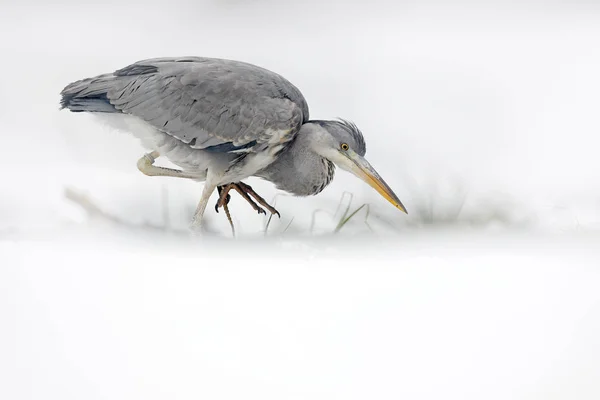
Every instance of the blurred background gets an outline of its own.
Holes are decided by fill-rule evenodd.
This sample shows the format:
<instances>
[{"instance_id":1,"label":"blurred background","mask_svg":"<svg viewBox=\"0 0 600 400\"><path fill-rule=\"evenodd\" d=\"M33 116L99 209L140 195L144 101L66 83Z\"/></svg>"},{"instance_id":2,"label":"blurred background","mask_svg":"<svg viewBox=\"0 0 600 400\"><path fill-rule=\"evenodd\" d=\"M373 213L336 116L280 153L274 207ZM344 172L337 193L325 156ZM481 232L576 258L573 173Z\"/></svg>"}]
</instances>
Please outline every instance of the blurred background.
<instances>
[{"instance_id":1,"label":"blurred background","mask_svg":"<svg viewBox=\"0 0 600 400\"><path fill-rule=\"evenodd\" d=\"M350 212L368 202L370 228L383 232L425 227L536 229L555 231L596 230L600 227L600 161L597 156L600 96L600 9L590 2L418 2L414 1L324 2L241 1L236 0L148 3L105 1L92 4L64 1L51 4L29 1L9 4L3 13L1 106L4 149L0 173L4 182L0 207L0 231L52 231L88 221L87 213L63 195L66 187L84 195L106 213L133 223L168 224L175 229L185 229L201 192L201 184L142 176L134 165L145 149L132 137L96 124L90 116L58 111L59 92L68 82L114 70L140 59L163 56L197 55L243 60L276 71L297 85L307 98L313 119L347 118L358 124L367 139L367 157L399 195L409 210L409 217L397 212L371 189L341 170L331 186L318 196L302 199L280 196L275 200L284 217L268 226L272 233L329 234L340 220L335 213L346 191L353 195ZM240 235L260 234L267 223L244 204L234 200L232 211ZM227 236L230 232L224 216L208 212L208 219L215 231ZM345 229L364 232L364 208ZM254 182L269 200L277 193L269 183Z\"/></svg>"},{"instance_id":2,"label":"blurred background","mask_svg":"<svg viewBox=\"0 0 600 400\"><path fill-rule=\"evenodd\" d=\"M268 0L48 2L3 0L0 15L0 125L0 398L13 399L193 399L573 399L600 399L600 163L600 3L592 1L283 1ZM354 121L365 134L368 159L405 203L410 215L401 214L364 183L339 169L332 184L317 197L297 198L281 195L269 183L250 179L250 183L283 214L270 223L233 195L231 207L238 236L234 241L223 213L206 212L210 235L192 240L186 230L203 187L198 182L146 177L137 170L136 162L146 151L132 136L100 126L88 115L59 111L59 91L72 81L115 70L144 58L191 55L227 58L253 63L284 75L305 94L313 119L345 118Z\"/></svg>"}]
</instances>

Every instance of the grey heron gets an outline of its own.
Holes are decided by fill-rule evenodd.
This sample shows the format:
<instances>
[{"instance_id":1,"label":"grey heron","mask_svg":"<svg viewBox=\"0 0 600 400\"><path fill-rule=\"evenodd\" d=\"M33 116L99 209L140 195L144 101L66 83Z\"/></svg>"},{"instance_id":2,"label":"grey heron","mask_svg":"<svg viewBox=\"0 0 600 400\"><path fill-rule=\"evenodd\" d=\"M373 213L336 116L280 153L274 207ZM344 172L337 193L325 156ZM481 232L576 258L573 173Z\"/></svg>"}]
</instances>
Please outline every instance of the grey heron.
<instances>
[{"instance_id":1,"label":"grey heron","mask_svg":"<svg viewBox=\"0 0 600 400\"><path fill-rule=\"evenodd\" d=\"M149 176L165 176L186 178L204 182L204 188L192 221L192 228L199 228L210 196L217 189L219 196L215 209L224 208L231 223L228 205L231 190L235 190L260 213L265 213L263 207L273 214L280 214L242 180L254 176L270 181L279 189L297 196L317 195L332 181L336 165L352 173L372 187L397 208L406 213L406 209L396 195L364 157L367 148L362 133L354 124L344 120L310 120L307 102L297 87L278 74L254 65L238 61L199 57L158 58L139 61L116 71L71 83L61 91L61 107L74 112L89 112L101 118L111 126L133 133L150 152L136 163L140 171ZM182 169L172 169L153 165L158 156L163 156Z\"/></svg>"}]
</instances>

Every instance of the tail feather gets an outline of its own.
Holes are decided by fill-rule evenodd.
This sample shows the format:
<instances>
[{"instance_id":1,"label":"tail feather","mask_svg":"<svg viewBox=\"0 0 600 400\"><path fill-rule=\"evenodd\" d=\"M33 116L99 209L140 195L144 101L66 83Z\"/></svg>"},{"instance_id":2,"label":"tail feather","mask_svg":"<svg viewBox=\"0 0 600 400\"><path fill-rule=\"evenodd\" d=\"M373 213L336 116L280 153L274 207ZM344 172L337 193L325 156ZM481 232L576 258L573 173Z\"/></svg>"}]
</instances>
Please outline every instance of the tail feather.
<instances>
[{"instance_id":1,"label":"tail feather","mask_svg":"<svg viewBox=\"0 0 600 400\"><path fill-rule=\"evenodd\" d=\"M110 113L121 112L108 101L107 93L115 82L115 74L105 74L99 76L74 82L66 86L61 92L61 99L60 104L62 109L66 108L74 112L106 112Z\"/></svg>"}]
</instances>

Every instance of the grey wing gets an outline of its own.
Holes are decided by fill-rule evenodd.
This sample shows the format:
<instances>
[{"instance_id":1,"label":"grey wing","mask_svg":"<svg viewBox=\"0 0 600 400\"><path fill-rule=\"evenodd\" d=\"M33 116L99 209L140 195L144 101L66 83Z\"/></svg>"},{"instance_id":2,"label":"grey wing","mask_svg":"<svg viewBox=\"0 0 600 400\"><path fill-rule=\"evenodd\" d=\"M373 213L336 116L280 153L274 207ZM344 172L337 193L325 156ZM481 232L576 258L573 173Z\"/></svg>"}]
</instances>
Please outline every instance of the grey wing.
<instances>
[{"instance_id":1,"label":"grey wing","mask_svg":"<svg viewBox=\"0 0 600 400\"><path fill-rule=\"evenodd\" d=\"M221 149L236 148L268 142L284 143L289 141L308 117L308 108L300 92L290 83L278 75L258 67L234 61L199 58L181 59L159 59L142 61L120 70L114 74L120 77L134 77L126 84L107 91L107 98L117 109L141 118L160 130L196 148L205 149L212 148Z\"/></svg>"},{"instance_id":2,"label":"grey wing","mask_svg":"<svg viewBox=\"0 0 600 400\"><path fill-rule=\"evenodd\" d=\"M298 89L284 78L272 72L253 65L235 61L205 58L190 57L174 59L152 59L138 62L113 73L99 76L95 79L99 88L95 93L89 81L85 94L92 97L100 95L118 111L139 117L156 128L196 148L212 151L230 151L240 149L251 149L256 145L289 142L309 117L307 103ZM69 93L69 85L63 92L63 97Z\"/></svg>"}]
</instances>

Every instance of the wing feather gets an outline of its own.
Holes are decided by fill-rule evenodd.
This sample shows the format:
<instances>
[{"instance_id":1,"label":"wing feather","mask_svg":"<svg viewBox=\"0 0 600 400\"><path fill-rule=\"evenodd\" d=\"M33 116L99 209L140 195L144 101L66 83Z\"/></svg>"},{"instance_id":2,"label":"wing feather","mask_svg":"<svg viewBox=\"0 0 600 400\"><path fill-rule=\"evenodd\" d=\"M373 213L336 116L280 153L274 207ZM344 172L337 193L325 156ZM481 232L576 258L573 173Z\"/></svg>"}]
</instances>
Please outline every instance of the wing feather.
<instances>
[{"instance_id":1,"label":"wing feather","mask_svg":"<svg viewBox=\"0 0 600 400\"><path fill-rule=\"evenodd\" d=\"M181 59L152 59L138 62L115 72L113 82L107 87L106 96L111 104L120 111L139 117L160 130L186 143L192 143L192 147L201 149L212 147L212 152L221 149L249 149L253 146L275 141L282 142L289 141L309 117L307 103L298 89L282 77L274 73L256 66L235 61L204 58L185 58Z\"/></svg>"}]
</instances>

